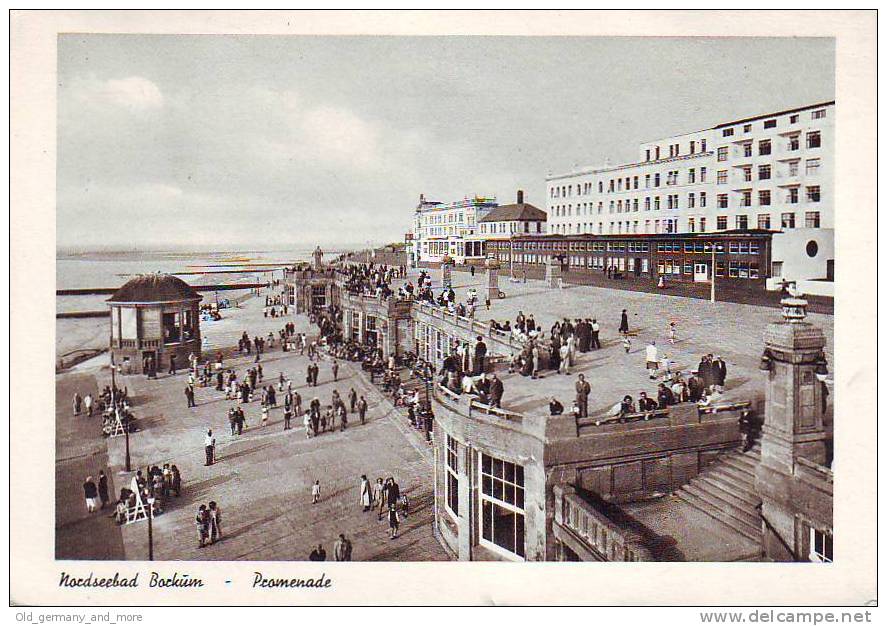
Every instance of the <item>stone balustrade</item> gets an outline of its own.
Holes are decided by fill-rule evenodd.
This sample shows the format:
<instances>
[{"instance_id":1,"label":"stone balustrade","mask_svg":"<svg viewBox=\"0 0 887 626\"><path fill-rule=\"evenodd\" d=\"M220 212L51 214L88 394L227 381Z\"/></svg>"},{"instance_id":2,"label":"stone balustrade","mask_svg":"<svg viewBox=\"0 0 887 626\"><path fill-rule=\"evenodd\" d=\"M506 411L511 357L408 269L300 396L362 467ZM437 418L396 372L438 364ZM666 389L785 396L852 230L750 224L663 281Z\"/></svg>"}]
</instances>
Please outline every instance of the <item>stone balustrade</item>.
<instances>
[{"instance_id":1,"label":"stone balustrade","mask_svg":"<svg viewBox=\"0 0 887 626\"><path fill-rule=\"evenodd\" d=\"M625 562L654 561L653 556L643 543L641 537L631 530L619 526L582 499L573 487L566 485L555 485L553 489L554 497L554 522L553 527L556 538L584 561L610 561Z\"/></svg>"}]
</instances>

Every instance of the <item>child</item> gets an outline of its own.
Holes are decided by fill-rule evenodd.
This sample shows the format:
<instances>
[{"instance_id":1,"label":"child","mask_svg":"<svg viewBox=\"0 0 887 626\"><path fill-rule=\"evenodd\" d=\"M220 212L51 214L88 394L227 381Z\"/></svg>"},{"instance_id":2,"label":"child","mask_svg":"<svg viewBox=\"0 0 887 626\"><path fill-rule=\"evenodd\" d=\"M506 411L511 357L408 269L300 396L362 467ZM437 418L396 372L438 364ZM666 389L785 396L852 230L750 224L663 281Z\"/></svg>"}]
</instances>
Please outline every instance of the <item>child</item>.
<instances>
[{"instance_id":1,"label":"child","mask_svg":"<svg viewBox=\"0 0 887 626\"><path fill-rule=\"evenodd\" d=\"M318 503L320 495L320 487L319 480L316 480L312 487L312 503L314 504Z\"/></svg>"},{"instance_id":2,"label":"child","mask_svg":"<svg viewBox=\"0 0 887 626\"><path fill-rule=\"evenodd\" d=\"M631 347L631 340L629 336L627 335L623 335L622 344L625 352L627 355L630 351Z\"/></svg>"},{"instance_id":3,"label":"child","mask_svg":"<svg viewBox=\"0 0 887 626\"><path fill-rule=\"evenodd\" d=\"M399 518L398 513L396 509L395 503L390 503L388 512L389 530L390 540L396 538L399 524Z\"/></svg>"}]
</instances>

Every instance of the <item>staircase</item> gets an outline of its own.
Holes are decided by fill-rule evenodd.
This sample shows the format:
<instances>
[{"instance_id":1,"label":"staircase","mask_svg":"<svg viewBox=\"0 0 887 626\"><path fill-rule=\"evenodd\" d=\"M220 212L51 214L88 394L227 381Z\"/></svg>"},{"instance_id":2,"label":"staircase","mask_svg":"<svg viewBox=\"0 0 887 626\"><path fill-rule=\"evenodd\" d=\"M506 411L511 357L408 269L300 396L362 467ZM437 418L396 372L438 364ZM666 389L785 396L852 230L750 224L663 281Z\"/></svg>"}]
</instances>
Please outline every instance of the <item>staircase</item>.
<instances>
[{"instance_id":1,"label":"staircase","mask_svg":"<svg viewBox=\"0 0 887 626\"><path fill-rule=\"evenodd\" d=\"M760 444L756 443L748 452L733 451L722 454L710 464L696 477L677 491L676 496L713 518L721 522L752 541L760 542L762 533L762 523L759 511L761 500L758 496L755 487L755 471L760 459Z\"/></svg>"}]
</instances>

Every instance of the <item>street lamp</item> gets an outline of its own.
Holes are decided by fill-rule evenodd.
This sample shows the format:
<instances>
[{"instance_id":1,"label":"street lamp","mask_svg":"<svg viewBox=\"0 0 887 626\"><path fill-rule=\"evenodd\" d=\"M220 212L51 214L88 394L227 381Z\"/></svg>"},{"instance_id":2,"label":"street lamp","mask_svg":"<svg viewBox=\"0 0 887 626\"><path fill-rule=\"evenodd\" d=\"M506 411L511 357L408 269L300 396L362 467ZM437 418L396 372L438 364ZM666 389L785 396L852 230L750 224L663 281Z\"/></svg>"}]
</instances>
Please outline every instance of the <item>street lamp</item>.
<instances>
[{"instance_id":1,"label":"street lamp","mask_svg":"<svg viewBox=\"0 0 887 626\"><path fill-rule=\"evenodd\" d=\"M152 495L147 497L148 509L148 514L147 518L148 524L148 560L153 562L153 523L152 525L153 517L153 507L155 500L154 496Z\"/></svg>"}]
</instances>

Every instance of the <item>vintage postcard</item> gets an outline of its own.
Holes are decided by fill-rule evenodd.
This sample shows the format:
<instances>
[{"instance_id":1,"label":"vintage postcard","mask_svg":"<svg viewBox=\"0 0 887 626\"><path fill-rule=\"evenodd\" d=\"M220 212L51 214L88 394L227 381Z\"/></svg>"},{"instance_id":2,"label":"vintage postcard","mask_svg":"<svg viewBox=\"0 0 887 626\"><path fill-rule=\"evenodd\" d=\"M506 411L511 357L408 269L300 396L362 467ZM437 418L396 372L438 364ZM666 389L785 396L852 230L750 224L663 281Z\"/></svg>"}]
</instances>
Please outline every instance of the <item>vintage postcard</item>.
<instances>
[{"instance_id":1,"label":"vintage postcard","mask_svg":"<svg viewBox=\"0 0 887 626\"><path fill-rule=\"evenodd\" d=\"M875 250L875 12L199 12L12 12L11 17L11 603L15 605L452 604L870 605L877 602L875 583Z\"/></svg>"}]
</instances>

